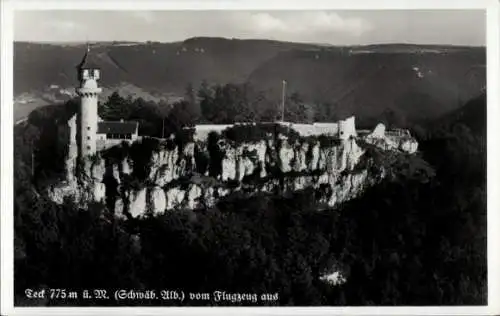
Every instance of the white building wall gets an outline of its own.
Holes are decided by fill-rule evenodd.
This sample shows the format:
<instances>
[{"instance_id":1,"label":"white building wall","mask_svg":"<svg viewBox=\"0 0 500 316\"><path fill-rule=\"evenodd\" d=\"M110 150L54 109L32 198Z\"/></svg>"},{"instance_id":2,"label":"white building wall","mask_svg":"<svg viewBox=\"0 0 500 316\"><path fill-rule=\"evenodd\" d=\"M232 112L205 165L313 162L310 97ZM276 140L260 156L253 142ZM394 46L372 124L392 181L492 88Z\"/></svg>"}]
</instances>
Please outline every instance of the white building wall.
<instances>
[{"instance_id":1,"label":"white building wall","mask_svg":"<svg viewBox=\"0 0 500 316\"><path fill-rule=\"evenodd\" d=\"M314 127L315 125L316 134L319 135L323 134L333 136L338 136L339 132L339 123L335 122L336 123L313 123Z\"/></svg>"},{"instance_id":2,"label":"white building wall","mask_svg":"<svg viewBox=\"0 0 500 316\"><path fill-rule=\"evenodd\" d=\"M344 120L340 120L339 123L339 138L342 139L348 139L352 136L356 137L357 135L355 124L355 118L356 117L352 116Z\"/></svg>"},{"instance_id":3,"label":"white building wall","mask_svg":"<svg viewBox=\"0 0 500 316\"><path fill-rule=\"evenodd\" d=\"M326 123L318 123L308 124L284 122L280 122L272 123L292 128L302 136L315 136L320 135L339 136L341 127L342 124L342 131L345 133L343 138L348 139L352 135L356 136L355 121L353 116L343 121ZM195 133L194 137L195 141L206 141L209 133L214 132L220 133L226 129L234 125L210 125L195 125ZM238 126L238 123L233 124Z\"/></svg>"},{"instance_id":4,"label":"white building wall","mask_svg":"<svg viewBox=\"0 0 500 316\"><path fill-rule=\"evenodd\" d=\"M97 151L105 150L114 146L120 145L124 142L131 144L137 141L139 137L137 133L131 135L131 139L107 139L106 134L97 134L96 136L97 140L96 141L96 145Z\"/></svg>"}]
</instances>

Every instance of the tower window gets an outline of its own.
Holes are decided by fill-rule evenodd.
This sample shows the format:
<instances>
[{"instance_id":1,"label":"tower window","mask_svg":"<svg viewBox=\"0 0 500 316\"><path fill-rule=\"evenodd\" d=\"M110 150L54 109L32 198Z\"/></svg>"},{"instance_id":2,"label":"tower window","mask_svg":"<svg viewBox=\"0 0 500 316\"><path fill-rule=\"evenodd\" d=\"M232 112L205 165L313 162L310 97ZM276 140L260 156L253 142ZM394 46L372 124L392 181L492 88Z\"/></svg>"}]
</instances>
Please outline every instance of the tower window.
<instances>
[{"instance_id":1,"label":"tower window","mask_svg":"<svg viewBox=\"0 0 500 316\"><path fill-rule=\"evenodd\" d=\"M87 146L87 150L91 150L91 146Z\"/></svg>"},{"instance_id":2,"label":"tower window","mask_svg":"<svg viewBox=\"0 0 500 316\"><path fill-rule=\"evenodd\" d=\"M87 130L90 130L90 126L87 126Z\"/></svg>"},{"instance_id":3,"label":"tower window","mask_svg":"<svg viewBox=\"0 0 500 316\"><path fill-rule=\"evenodd\" d=\"M87 140L90 140L92 138L89 136L87 136Z\"/></svg>"}]
</instances>

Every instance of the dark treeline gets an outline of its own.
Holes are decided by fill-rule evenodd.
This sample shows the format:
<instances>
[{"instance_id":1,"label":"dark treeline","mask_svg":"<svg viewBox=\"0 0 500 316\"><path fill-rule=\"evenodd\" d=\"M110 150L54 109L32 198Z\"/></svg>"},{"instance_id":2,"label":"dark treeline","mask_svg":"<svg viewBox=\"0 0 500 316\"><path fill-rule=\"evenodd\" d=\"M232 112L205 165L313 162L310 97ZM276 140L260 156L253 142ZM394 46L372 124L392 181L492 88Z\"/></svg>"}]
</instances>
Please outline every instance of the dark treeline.
<instances>
[{"instance_id":1,"label":"dark treeline","mask_svg":"<svg viewBox=\"0 0 500 316\"><path fill-rule=\"evenodd\" d=\"M412 165L408 165L401 175L368 190L365 194L334 209L318 212L310 191L299 192L291 196L260 196L225 200L212 209L171 212L138 220L123 221L109 217L104 205L92 205L87 209L81 209L69 201L59 206L49 201L43 192L36 192L30 182L28 138L30 128L36 135L37 129L29 124L18 136L21 146L16 148L15 201L15 290L16 304L54 304L113 305L118 302L92 300L36 301L24 299L24 289L45 287L73 289L175 289L194 292L211 292L215 290L245 293L279 293L279 300L268 305L475 305L487 303L486 228L486 139L484 130L485 116L467 115L468 111L485 111L485 96L467 103L465 114L449 116L434 127L416 132L420 142L421 156L435 168L435 176L424 179L412 176ZM348 282L333 288L320 281L318 276L338 269L343 272ZM136 301L123 301L125 305L176 304L168 301ZM190 305L215 305L215 301L184 301ZM202 101L211 100L201 98L201 116L210 117Z\"/></svg>"},{"instance_id":2,"label":"dark treeline","mask_svg":"<svg viewBox=\"0 0 500 316\"><path fill-rule=\"evenodd\" d=\"M124 98L116 92L111 95L105 103L100 106L99 113L103 119L112 120L138 120L140 124L140 134L159 137L176 131L181 127L196 124L231 124L235 122L269 122L281 120L282 110L281 102L276 102L267 98L265 92L257 90L249 84L240 84L210 85L203 81L198 91L191 85L187 86L183 100L175 102L169 106L140 99ZM283 119L290 122L304 123L321 122L331 122L345 118L338 116L335 104L321 103L309 103L304 101L298 92L292 92L285 98L285 109ZM374 128L377 122L381 122L390 127L406 127L414 125L413 121L408 121L402 113L392 109L388 109L376 118L372 117L357 116L357 125L361 128Z\"/></svg>"}]
</instances>

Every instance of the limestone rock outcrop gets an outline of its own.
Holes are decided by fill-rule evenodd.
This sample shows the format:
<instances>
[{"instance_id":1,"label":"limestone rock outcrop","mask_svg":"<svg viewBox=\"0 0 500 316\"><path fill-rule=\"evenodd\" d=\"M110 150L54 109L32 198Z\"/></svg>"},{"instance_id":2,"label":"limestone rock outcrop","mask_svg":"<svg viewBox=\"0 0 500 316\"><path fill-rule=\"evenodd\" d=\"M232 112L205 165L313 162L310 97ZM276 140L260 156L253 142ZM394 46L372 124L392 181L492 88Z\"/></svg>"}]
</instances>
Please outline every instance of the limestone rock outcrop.
<instances>
[{"instance_id":1,"label":"limestone rock outcrop","mask_svg":"<svg viewBox=\"0 0 500 316\"><path fill-rule=\"evenodd\" d=\"M307 189L314 189L318 203L330 208L359 195L368 187L377 183L384 175L383 168L367 168L371 160L365 156L366 149L358 143L362 136L357 136L348 123L342 123L339 129L349 133L349 137L338 137L329 142L322 141L316 137L290 138L282 134L255 141L236 142L221 137L216 144L208 144L208 136L201 140L194 139L181 144L169 139L144 139L134 145L142 155L148 155L145 149L140 149L142 142L155 142L155 148L149 154L149 159L140 161L129 153L113 159L104 154L85 160L78 174L74 163L68 163L67 181L49 189L50 198L59 204L70 197L82 206L90 202L104 202L118 216L130 216L135 217L183 208L193 209L211 207L230 194L237 192L248 195L259 193L281 193ZM386 150L414 153L419 145L408 133L388 133L381 123L372 132L362 138L365 142Z\"/></svg>"}]
</instances>

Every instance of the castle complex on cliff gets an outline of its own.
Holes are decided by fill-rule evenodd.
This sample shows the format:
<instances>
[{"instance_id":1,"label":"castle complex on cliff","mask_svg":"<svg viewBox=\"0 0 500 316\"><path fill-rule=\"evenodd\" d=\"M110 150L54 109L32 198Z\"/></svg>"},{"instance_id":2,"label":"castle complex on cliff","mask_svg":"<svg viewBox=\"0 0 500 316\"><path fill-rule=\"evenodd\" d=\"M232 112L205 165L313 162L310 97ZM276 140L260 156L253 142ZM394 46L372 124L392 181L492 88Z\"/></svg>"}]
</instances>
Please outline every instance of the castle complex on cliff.
<instances>
[{"instance_id":1,"label":"castle complex on cliff","mask_svg":"<svg viewBox=\"0 0 500 316\"><path fill-rule=\"evenodd\" d=\"M398 160L390 159L385 163L378 162L366 153L377 148L390 157L415 153L419 143L405 130L386 131L384 124L379 124L371 131L355 130L355 116L336 122L301 124L281 121L264 123L237 123L226 125L195 125L193 139L180 142L172 142L168 139L151 138L149 143L138 134L138 122L104 121L98 116L98 97L102 90L99 86L100 70L89 48L77 68L80 85L76 90L80 98L78 112L67 121L70 132L69 151L66 163L66 180L49 187L49 197L60 205L67 197L83 207L91 202L106 203L108 208L117 216L127 214L133 217L141 216L147 213L160 213L174 209L212 207L221 199L235 192L247 194L281 192L293 192L312 187L318 194L315 198L318 203L332 207L337 204L354 198L389 174L390 164ZM249 139L239 142L231 141L222 131L241 124L249 126L261 124L281 125L297 132L301 138L292 137L282 129L275 129L276 133L268 133L260 139ZM147 161L126 151L123 156L110 158L98 153L123 142L136 143L145 156L149 156ZM208 149L210 132L219 133L220 139ZM320 141L318 135L326 135L337 141Z\"/></svg>"}]
</instances>

